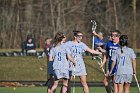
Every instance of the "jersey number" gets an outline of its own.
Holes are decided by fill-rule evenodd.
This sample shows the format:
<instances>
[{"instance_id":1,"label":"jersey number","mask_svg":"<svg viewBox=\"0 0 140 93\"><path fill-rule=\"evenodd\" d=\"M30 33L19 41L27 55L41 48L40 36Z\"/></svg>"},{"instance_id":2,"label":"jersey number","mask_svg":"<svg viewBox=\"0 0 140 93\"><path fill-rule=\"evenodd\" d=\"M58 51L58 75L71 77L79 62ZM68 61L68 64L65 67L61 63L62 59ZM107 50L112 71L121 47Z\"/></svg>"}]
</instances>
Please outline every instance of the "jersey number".
<instances>
[{"instance_id":1,"label":"jersey number","mask_svg":"<svg viewBox=\"0 0 140 93\"><path fill-rule=\"evenodd\" d=\"M58 61L61 61L61 56L62 58L61 53L61 52L58 52Z\"/></svg>"},{"instance_id":2,"label":"jersey number","mask_svg":"<svg viewBox=\"0 0 140 93\"><path fill-rule=\"evenodd\" d=\"M122 56L121 59L122 66L124 66L125 58L125 56Z\"/></svg>"}]
</instances>

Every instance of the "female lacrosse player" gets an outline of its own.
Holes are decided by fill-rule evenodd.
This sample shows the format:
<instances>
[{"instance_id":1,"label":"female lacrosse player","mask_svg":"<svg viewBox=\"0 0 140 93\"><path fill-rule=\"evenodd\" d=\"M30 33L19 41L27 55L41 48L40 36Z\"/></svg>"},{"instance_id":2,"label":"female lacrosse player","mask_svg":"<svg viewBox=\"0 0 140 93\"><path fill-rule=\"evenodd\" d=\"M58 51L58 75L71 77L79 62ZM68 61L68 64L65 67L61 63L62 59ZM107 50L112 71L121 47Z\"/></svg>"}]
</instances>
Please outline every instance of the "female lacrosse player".
<instances>
[{"instance_id":1,"label":"female lacrosse player","mask_svg":"<svg viewBox=\"0 0 140 93\"><path fill-rule=\"evenodd\" d=\"M118 93L123 93L123 86L124 86L124 88L125 92L124 93L128 93L129 93L130 83L131 83L133 74L136 74L136 59L135 61L136 56L133 50L134 49L129 48L128 45L128 39L127 35L122 35L120 38L120 45L121 47L116 50L113 54L111 60L112 58L113 63L112 61L112 66L110 71L110 75L111 74L115 65L116 62L117 64L117 70L115 76L116 76L115 78L115 82L118 86Z\"/></svg>"},{"instance_id":2,"label":"female lacrosse player","mask_svg":"<svg viewBox=\"0 0 140 93\"><path fill-rule=\"evenodd\" d=\"M85 43L81 42L83 34L81 33L83 32L78 31L74 31L74 36L72 37L74 37L73 41L69 41L68 40L67 45L69 48L71 52L72 56L72 57L75 61L76 62L76 66L74 68L73 65L70 65L71 68L69 69L73 70L72 73L73 77L75 74L75 76L79 76L83 87L84 93L89 93L89 89L87 84L86 81L86 75L87 75L85 66L84 61L82 55L85 51L87 51L93 54L103 54L100 52L96 51L89 48Z\"/></svg>"},{"instance_id":3,"label":"female lacrosse player","mask_svg":"<svg viewBox=\"0 0 140 93\"><path fill-rule=\"evenodd\" d=\"M51 93L53 93L56 88L57 88L59 80L60 79L62 78L63 80L63 84L62 93L66 93L68 84L69 74L69 64L67 60L67 57L75 66L75 61L70 57L70 53L69 48L68 50L63 42L64 40L62 39L65 39L65 35L63 33L59 32L55 35L54 41L55 45L55 47L51 49L50 54L50 61L51 61L55 62L53 63L53 67L55 79L54 84L51 89Z\"/></svg>"}]
</instances>

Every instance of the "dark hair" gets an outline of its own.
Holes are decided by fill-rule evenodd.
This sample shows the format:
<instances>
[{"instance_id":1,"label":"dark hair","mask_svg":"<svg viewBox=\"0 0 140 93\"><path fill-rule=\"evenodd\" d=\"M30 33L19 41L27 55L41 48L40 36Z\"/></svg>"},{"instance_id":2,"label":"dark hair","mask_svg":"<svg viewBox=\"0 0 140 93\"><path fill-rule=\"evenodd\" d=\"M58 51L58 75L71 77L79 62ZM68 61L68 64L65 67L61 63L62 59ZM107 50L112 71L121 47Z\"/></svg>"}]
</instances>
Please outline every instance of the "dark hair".
<instances>
[{"instance_id":1,"label":"dark hair","mask_svg":"<svg viewBox=\"0 0 140 93\"><path fill-rule=\"evenodd\" d=\"M64 33L60 32L56 33L56 34L54 38L54 42L56 46L59 42L61 42L64 37L65 39L65 37Z\"/></svg>"},{"instance_id":2,"label":"dark hair","mask_svg":"<svg viewBox=\"0 0 140 93\"><path fill-rule=\"evenodd\" d=\"M33 36L29 34L29 36L28 34L26 40L28 41L30 39L34 39L31 37Z\"/></svg>"},{"instance_id":3,"label":"dark hair","mask_svg":"<svg viewBox=\"0 0 140 93\"><path fill-rule=\"evenodd\" d=\"M126 35L121 35L119 39L119 43L121 47L121 53L123 53L122 48L124 46L128 46L128 36Z\"/></svg>"},{"instance_id":4,"label":"dark hair","mask_svg":"<svg viewBox=\"0 0 140 93\"><path fill-rule=\"evenodd\" d=\"M120 37L121 33L119 30L111 30L110 32L111 36L113 32L117 32Z\"/></svg>"},{"instance_id":5,"label":"dark hair","mask_svg":"<svg viewBox=\"0 0 140 93\"><path fill-rule=\"evenodd\" d=\"M81 31L75 30L73 32L73 36L76 36L77 37L79 33L83 33Z\"/></svg>"}]
</instances>

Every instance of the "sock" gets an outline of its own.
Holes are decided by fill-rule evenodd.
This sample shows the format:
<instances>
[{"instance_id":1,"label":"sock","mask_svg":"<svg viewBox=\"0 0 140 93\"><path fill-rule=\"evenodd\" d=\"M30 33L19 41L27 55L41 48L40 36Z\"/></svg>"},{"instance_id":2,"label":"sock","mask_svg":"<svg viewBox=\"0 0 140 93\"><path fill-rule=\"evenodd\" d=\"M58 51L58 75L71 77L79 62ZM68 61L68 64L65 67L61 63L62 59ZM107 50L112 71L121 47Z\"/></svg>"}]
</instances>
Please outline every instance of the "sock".
<instances>
[{"instance_id":1,"label":"sock","mask_svg":"<svg viewBox=\"0 0 140 93\"><path fill-rule=\"evenodd\" d=\"M68 82L67 93L71 93L71 81L69 79Z\"/></svg>"},{"instance_id":2,"label":"sock","mask_svg":"<svg viewBox=\"0 0 140 93\"><path fill-rule=\"evenodd\" d=\"M109 85L107 86L105 86L105 88L107 92L107 93L111 93L111 86Z\"/></svg>"}]
</instances>

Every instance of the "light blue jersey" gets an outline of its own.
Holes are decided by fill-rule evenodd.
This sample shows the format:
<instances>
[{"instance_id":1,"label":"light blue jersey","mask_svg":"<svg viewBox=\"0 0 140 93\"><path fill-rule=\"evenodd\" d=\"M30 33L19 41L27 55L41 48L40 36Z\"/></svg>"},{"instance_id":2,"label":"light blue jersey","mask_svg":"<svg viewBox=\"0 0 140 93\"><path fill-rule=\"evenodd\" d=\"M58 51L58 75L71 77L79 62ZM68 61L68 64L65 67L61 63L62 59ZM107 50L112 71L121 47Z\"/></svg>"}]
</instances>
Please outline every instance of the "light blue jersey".
<instances>
[{"instance_id":1,"label":"light blue jersey","mask_svg":"<svg viewBox=\"0 0 140 93\"><path fill-rule=\"evenodd\" d=\"M74 67L72 63L70 63L70 70L72 70L72 74L75 74L76 76L87 75L85 66L83 58L83 56L82 56L84 52L85 52L88 47L85 43L81 42L80 43L76 43L72 41L67 41L69 42L66 42L67 47L69 48L71 53L72 57L76 63L75 71L73 71L74 69Z\"/></svg>"},{"instance_id":2,"label":"light blue jersey","mask_svg":"<svg viewBox=\"0 0 140 93\"><path fill-rule=\"evenodd\" d=\"M121 53L121 48L118 48L113 54L111 59L116 62L117 66L117 70L116 75L129 74L133 74L133 73L132 59L134 59L136 58L136 56L134 52L133 49L126 47L124 47L123 49L122 47L123 53Z\"/></svg>"},{"instance_id":3,"label":"light blue jersey","mask_svg":"<svg viewBox=\"0 0 140 93\"><path fill-rule=\"evenodd\" d=\"M52 57L54 62L53 64L53 68L55 73L57 77L57 79L62 78L69 78L69 72L68 74L69 70L69 62L67 60L67 55L70 55L70 51L69 50L65 45L66 44L62 44L62 45L57 46L51 49L50 53L50 57Z\"/></svg>"}]
</instances>

